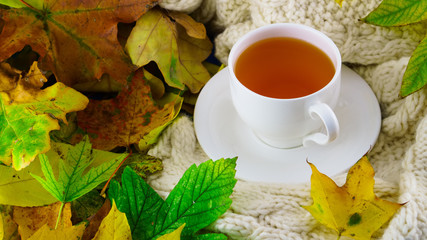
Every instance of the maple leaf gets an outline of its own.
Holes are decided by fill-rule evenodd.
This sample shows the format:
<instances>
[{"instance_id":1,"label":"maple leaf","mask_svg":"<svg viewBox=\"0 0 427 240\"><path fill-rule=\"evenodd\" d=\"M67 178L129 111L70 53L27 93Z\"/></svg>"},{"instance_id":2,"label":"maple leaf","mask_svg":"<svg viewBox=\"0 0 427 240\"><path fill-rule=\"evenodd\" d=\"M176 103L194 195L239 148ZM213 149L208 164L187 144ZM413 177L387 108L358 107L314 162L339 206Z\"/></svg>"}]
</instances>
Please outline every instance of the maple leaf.
<instances>
[{"instance_id":1,"label":"maple leaf","mask_svg":"<svg viewBox=\"0 0 427 240\"><path fill-rule=\"evenodd\" d=\"M147 64L151 61L155 61L162 73L166 82L169 86L183 90L187 86L193 93L198 92L201 88L210 78L209 73L201 62L208 57L212 49L212 44L206 36L204 27L189 17L185 17L181 14L176 13L168 15L159 9L153 9L141 17L138 21L130 34L126 44L126 49L134 64L138 66L143 66Z\"/></svg>"},{"instance_id":2,"label":"maple leaf","mask_svg":"<svg viewBox=\"0 0 427 240\"><path fill-rule=\"evenodd\" d=\"M57 180L55 176L48 158L42 153L39 157L43 173L46 179L36 175L31 175L47 190L57 199L62 202L62 206L66 203L74 200L89 192L101 183L106 181L115 171L124 158L124 154L120 155L112 160L104 162L98 166L90 168L87 172L86 169L94 162L92 148L87 136L85 136L83 140L69 151L64 161L60 160L59 163L59 175ZM58 216L61 216L61 210ZM59 219L58 217L57 226Z\"/></svg>"},{"instance_id":3,"label":"maple leaf","mask_svg":"<svg viewBox=\"0 0 427 240\"><path fill-rule=\"evenodd\" d=\"M113 240L132 239L130 227L126 218L126 214L119 211L116 206L115 202L113 201L111 209L109 213L102 221L99 227L98 231L93 239L94 240L106 240L111 239Z\"/></svg>"},{"instance_id":4,"label":"maple leaf","mask_svg":"<svg viewBox=\"0 0 427 240\"><path fill-rule=\"evenodd\" d=\"M372 234L380 228L383 224L387 222L402 205L377 198L373 192L374 182L374 170L370 164L368 159L365 155L349 170L346 182L342 187L338 187L329 177L319 172L313 164L309 163L313 172L311 178L311 193L314 203L310 206L304 206L319 222L336 231L339 236L348 236L359 240L370 239Z\"/></svg>"},{"instance_id":5,"label":"maple leaf","mask_svg":"<svg viewBox=\"0 0 427 240\"><path fill-rule=\"evenodd\" d=\"M6 84L0 84L5 91L0 91L0 139L0 161L7 165L12 164L13 168L19 170L29 165L39 153L43 153L48 151L50 147L50 143L49 132L60 128L57 120L67 123L65 113L82 110L86 107L88 100L85 96L61 83L57 83L49 87L42 90L40 88L47 80L37 67L36 61L31 67L28 74L20 76L17 81L12 84L9 78L4 78L0 76L0 83L10 82ZM9 88L14 85L12 89Z\"/></svg>"},{"instance_id":6,"label":"maple leaf","mask_svg":"<svg viewBox=\"0 0 427 240\"><path fill-rule=\"evenodd\" d=\"M26 4L26 7L6 9L0 9L0 16L4 23L0 36L0 61L5 60L28 45L40 55L41 69L53 71L58 80L70 86L78 82L85 82L100 78L105 72L120 83L126 83L126 79L134 68L129 58L125 53L117 39L117 22L132 23L156 4L158 0L93 0L83 1L65 0L61 1L47 0L43 2L43 7Z\"/></svg>"},{"instance_id":7,"label":"maple leaf","mask_svg":"<svg viewBox=\"0 0 427 240\"><path fill-rule=\"evenodd\" d=\"M175 117L181 106L182 100L181 96L174 95L163 107L156 103L151 96L150 87L145 80L144 73L145 69L140 69L135 74L130 84L127 89L122 90L116 98L109 100L91 100L86 109L77 113L79 127L86 131L91 138L94 148L106 150L110 150L117 146L127 146L131 144L137 143L152 130L162 126L171 121Z\"/></svg>"}]
</instances>

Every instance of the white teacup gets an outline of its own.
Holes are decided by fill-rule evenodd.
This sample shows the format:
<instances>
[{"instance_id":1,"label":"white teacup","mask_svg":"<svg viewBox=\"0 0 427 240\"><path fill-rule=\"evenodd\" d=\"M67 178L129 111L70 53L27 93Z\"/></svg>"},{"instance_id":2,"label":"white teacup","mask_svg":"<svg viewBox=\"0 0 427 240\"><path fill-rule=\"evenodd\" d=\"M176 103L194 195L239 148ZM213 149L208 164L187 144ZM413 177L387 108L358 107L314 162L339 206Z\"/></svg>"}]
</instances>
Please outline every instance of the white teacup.
<instances>
[{"instance_id":1,"label":"white teacup","mask_svg":"<svg viewBox=\"0 0 427 240\"><path fill-rule=\"evenodd\" d=\"M253 131L258 138L268 145L279 148L291 148L303 145L308 146L311 141L323 146L336 139L339 133L339 124L333 109L336 105L340 94L341 74L341 58L340 53L333 41L324 34L312 28L303 25L287 23L279 23L261 27L246 34L232 47L228 61L232 101L239 116ZM241 83L235 74L235 63L244 50L258 41L275 37L290 37L305 41L315 46L324 52L331 60L335 68L335 72L329 83L318 91L305 96L294 98L274 98L261 95L251 90Z\"/></svg>"}]
</instances>

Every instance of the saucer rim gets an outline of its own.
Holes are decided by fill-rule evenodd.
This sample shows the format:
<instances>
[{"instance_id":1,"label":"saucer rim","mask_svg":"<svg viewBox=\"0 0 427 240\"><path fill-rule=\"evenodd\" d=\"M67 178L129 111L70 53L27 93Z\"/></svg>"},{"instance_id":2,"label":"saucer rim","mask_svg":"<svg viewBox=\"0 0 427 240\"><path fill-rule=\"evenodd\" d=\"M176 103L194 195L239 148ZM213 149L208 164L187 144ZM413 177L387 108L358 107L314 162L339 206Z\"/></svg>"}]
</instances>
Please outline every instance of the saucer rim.
<instances>
[{"instance_id":1,"label":"saucer rim","mask_svg":"<svg viewBox=\"0 0 427 240\"><path fill-rule=\"evenodd\" d=\"M202 90L200 93L195 106L194 117L194 123L195 133L200 145L205 153L214 160L224 157L235 157L233 156L227 156L217 157L221 154L216 153L229 149L229 146L219 150L218 147L212 146L206 146L212 142L212 137L211 134L203 134L203 132L209 131L210 127L203 124L200 119L203 119L201 113L209 113L213 110L200 110L204 103L206 108L206 99L205 95L208 95L207 91L214 91L210 88L221 84L219 83L222 79L222 89L215 89L215 92L219 92L224 91L222 95L226 94L231 101L231 96L229 96L229 86L223 78L227 78L228 70L226 67L212 77ZM351 167L355 162L369 151L377 141L381 127L381 113L378 101L372 90L363 78L343 64L342 67L342 85L345 85L347 81L344 78L346 77L359 84L360 92L366 94L364 99L367 98L372 98L364 101L371 104L371 100L376 102L372 106L373 110L371 110L376 116L368 115L374 123L370 130L375 132L364 141L371 143L366 148L357 150L359 157L353 161L348 163L345 168L342 168L338 171L329 171L329 174L336 175L343 172ZM238 168L243 164L238 158L236 170L236 178L247 181L269 183L304 183L308 182L310 178L301 181L301 180L272 181L263 179L262 181L258 180L261 177L254 178L242 177L242 170ZM207 105L210 106L221 99L221 96L218 96ZM308 154L317 151L309 148L308 148L302 151ZM340 150L335 148L330 149L336 152L340 152ZM282 149L284 153L293 149ZM354 103L352 104L363 105L362 103ZM353 143L350 137L350 142L346 145ZM265 146L258 145L259 149ZM228 135L220 133L216 135ZM345 100L344 96L339 98ZM207 141L206 138L210 139L211 141ZM354 150L351 154L355 155ZM358 89L354 92L358 93ZM359 115L363 115L366 113L362 113ZM303 172L307 172L305 168ZM243 152L242 155L246 155ZM335 160L336 163L339 160Z\"/></svg>"}]
</instances>

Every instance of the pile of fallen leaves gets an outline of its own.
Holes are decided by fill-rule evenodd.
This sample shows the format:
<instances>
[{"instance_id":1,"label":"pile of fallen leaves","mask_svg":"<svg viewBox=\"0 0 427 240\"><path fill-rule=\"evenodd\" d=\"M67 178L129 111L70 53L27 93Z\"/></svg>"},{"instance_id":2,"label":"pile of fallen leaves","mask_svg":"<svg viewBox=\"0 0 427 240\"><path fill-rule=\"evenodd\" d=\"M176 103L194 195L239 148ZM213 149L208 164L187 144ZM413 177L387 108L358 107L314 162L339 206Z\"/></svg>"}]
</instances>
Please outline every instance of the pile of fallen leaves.
<instances>
[{"instance_id":1,"label":"pile of fallen leaves","mask_svg":"<svg viewBox=\"0 0 427 240\"><path fill-rule=\"evenodd\" d=\"M234 173L235 160L231 159L205 163L198 167L193 166L166 200L161 199L143 180L146 175L163 169L161 161L145 154L148 147L156 141L160 133L179 114L185 97L196 94L211 76L203 61L212 53L212 44L208 38L204 25L196 22L188 15L159 8L156 0L53 1L27 0L23 1L0 1L0 91L0 169L1 239L66 239L88 239L123 238L148 239L171 235L191 236L218 218L231 204L230 195L235 184ZM193 176L196 172L200 179L208 171L214 171L221 176L200 182ZM100 188L115 174L107 193ZM200 189L189 196L182 193L194 189ZM190 177L193 187L187 182Z\"/></svg>"},{"instance_id":2,"label":"pile of fallen leaves","mask_svg":"<svg viewBox=\"0 0 427 240\"><path fill-rule=\"evenodd\" d=\"M224 213L231 205L230 196L236 183L235 174L236 159L220 159L189 168L166 199L161 198L144 180L147 175L163 169L161 160L146 155L147 150L186 104L194 104L194 97L217 69L204 61L212 52L212 44L207 36L205 27L185 14L158 8L156 0L55 1L51 0L0 0L0 163L0 239L225 239L225 235L202 230ZM336 230L339 236L344 235L366 240L391 217L400 205L378 199L373 192L373 170L368 161L363 159L350 170L347 183L339 189L329 178L319 173L313 165L312 191L314 205L306 208L322 223Z\"/></svg>"}]
</instances>

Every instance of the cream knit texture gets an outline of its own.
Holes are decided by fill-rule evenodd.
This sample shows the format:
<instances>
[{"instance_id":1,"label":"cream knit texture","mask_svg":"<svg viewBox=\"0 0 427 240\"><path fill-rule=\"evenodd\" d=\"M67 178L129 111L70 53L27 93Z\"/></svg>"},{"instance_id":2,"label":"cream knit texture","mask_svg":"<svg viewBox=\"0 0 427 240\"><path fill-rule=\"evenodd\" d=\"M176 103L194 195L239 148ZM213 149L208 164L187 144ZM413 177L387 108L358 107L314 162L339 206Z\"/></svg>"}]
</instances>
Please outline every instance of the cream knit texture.
<instances>
[{"instance_id":1,"label":"cream knit texture","mask_svg":"<svg viewBox=\"0 0 427 240\"><path fill-rule=\"evenodd\" d=\"M405 98L399 98L399 91L402 78L411 54L422 38L426 35L427 23L395 28L376 27L359 21L379 4L381 0L344 0L342 9L332 0L163 0L161 6L165 8L190 13L196 19L220 34L215 37L216 57L226 64L229 51L234 43L248 31L267 24L282 22L301 23L322 31L336 43L340 50L344 62L364 78L377 96L382 112L382 125L379 139L368 156L376 172L374 193L381 198L405 204L386 225L373 235L373 239L391 240L395 239L416 240L427 239L427 92L425 88ZM296 185L284 184L264 184L239 180L231 197L233 201L230 209L208 228L226 234L232 239L337 239L335 232L318 223L301 205L308 205L312 203L309 183ZM187 168L192 164L198 164L209 159L200 147L196 137L191 117L182 115L169 127L163 133L158 143L148 153L164 160L164 171L150 177L149 182L164 198L170 192ZM345 174L332 177L339 184L345 183Z\"/></svg>"}]
</instances>

